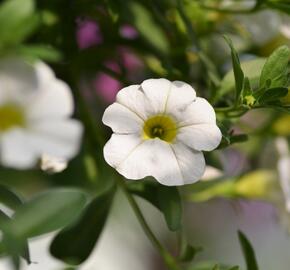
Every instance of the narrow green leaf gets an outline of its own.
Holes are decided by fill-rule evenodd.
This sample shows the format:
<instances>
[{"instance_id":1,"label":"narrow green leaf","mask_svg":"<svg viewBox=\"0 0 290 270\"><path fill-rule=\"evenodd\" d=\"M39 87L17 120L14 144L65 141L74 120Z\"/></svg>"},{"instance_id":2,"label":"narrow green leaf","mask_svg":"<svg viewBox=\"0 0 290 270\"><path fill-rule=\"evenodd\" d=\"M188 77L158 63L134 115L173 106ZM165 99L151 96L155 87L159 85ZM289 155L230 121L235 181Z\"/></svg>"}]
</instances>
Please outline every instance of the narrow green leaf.
<instances>
[{"instance_id":1,"label":"narrow green leaf","mask_svg":"<svg viewBox=\"0 0 290 270\"><path fill-rule=\"evenodd\" d=\"M285 87L288 80L288 63L290 55L290 51L288 47L288 46L285 45L278 48L270 55L265 64L263 67L260 78L260 88L264 88L266 87L266 83L270 81L270 86L271 88L280 87Z\"/></svg>"},{"instance_id":2,"label":"narrow green leaf","mask_svg":"<svg viewBox=\"0 0 290 270\"><path fill-rule=\"evenodd\" d=\"M180 261L185 262L189 262L193 260L195 258L196 254L202 251L202 248L200 247L194 247L190 245L186 244L182 249L179 258Z\"/></svg>"},{"instance_id":3,"label":"narrow green leaf","mask_svg":"<svg viewBox=\"0 0 290 270\"><path fill-rule=\"evenodd\" d=\"M151 181L144 181L140 183L132 183L128 185L130 192L143 198L148 201L160 210L163 214L166 221L167 225L170 230L175 231L179 230L181 226L182 212L182 208L180 196L177 187L167 187L159 184L159 183Z\"/></svg>"},{"instance_id":4,"label":"narrow green leaf","mask_svg":"<svg viewBox=\"0 0 290 270\"><path fill-rule=\"evenodd\" d=\"M22 201L18 195L5 186L4 185L0 185L0 202L7 206L8 207L14 210L22 204Z\"/></svg>"},{"instance_id":5,"label":"narrow green leaf","mask_svg":"<svg viewBox=\"0 0 290 270\"><path fill-rule=\"evenodd\" d=\"M240 231L238 231L238 235L240 243L240 245L241 245L245 260L246 260L247 270L258 270L258 266L255 255L253 247L252 248L251 244L244 234Z\"/></svg>"},{"instance_id":6,"label":"narrow green leaf","mask_svg":"<svg viewBox=\"0 0 290 270\"><path fill-rule=\"evenodd\" d=\"M114 192L112 188L100 194L93 199L87 206L82 215L76 223L69 227L62 230L54 239L51 245L50 250L51 254L55 257L69 264L77 265L83 262L88 258L97 242L102 231L108 215L111 205Z\"/></svg>"},{"instance_id":7,"label":"narrow green leaf","mask_svg":"<svg viewBox=\"0 0 290 270\"><path fill-rule=\"evenodd\" d=\"M239 266L235 266L229 269L230 270L239 270Z\"/></svg>"},{"instance_id":8,"label":"narrow green leaf","mask_svg":"<svg viewBox=\"0 0 290 270\"><path fill-rule=\"evenodd\" d=\"M169 48L167 39L164 33L159 25L155 22L154 18L149 10L139 3L135 1L131 1L128 6L130 12L132 17L132 22L133 24L137 29L143 38L149 43L161 52L166 53L168 52Z\"/></svg>"},{"instance_id":9,"label":"narrow green leaf","mask_svg":"<svg viewBox=\"0 0 290 270\"><path fill-rule=\"evenodd\" d=\"M264 104L270 102L278 100L283 97L287 95L288 93L288 88L284 87L275 87L277 88L272 88L268 89L261 94L262 95L258 98L258 102L261 104Z\"/></svg>"},{"instance_id":10,"label":"narrow green leaf","mask_svg":"<svg viewBox=\"0 0 290 270\"><path fill-rule=\"evenodd\" d=\"M224 36L225 39L229 46L231 50L232 64L234 73L236 90L236 105L237 105L240 99L241 93L243 89L244 79L244 74L241 68L240 62L238 54L235 49L231 40L226 36Z\"/></svg>"},{"instance_id":11,"label":"narrow green leaf","mask_svg":"<svg viewBox=\"0 0 290 270\"><path fill-rule=\"evenodd\" d=\"M28 241L26 240L21 239L19 244L17 239L13 239L13 240L6 235L5 226L1 225L10 221L10 217L7 215L0 209L0 229L2 230L3 236L3 240L0 244L0 254L3 253L7 253L7 254L15 257L18 256L22 256L26 261L29 265L31 263L29 250ZM18 263L18 259L14 258L15 262ZM7 246L7 241L11 241L10 242Z\"/></svg>"},{"instance_id":12,"label":"narrow green leaf","mask_svg":"<svg viewBox=\"0 0 290 270\"><path fill-rule=\"evenodd\" d=\"M21 238L29 238L62 228L75 220L80 214L86 202L86 198L85 193L77 189L64 188L62 189L55 189L41 194L19 207L11 220L7 225L11 234Z\"/></svg>"},{"instance_id":13,"label":"narrow green leaf","mask_svg":"<svg viewBox=\"0 0 290 270\"><path fill-rule=\"evenodd\" d=\"M170 230L175 231L179 230L181 228L182 212L182 207L180 195L177 188L176 187L172 187L162 186L160 185L157 192L160 209L164 215L165 219Z\"/></svg>"},{"instance_id":14,"label":"narrow green leaf","mask_svg":"<svg viewBox=\"0 0 290 270\"><path fill-rule=\"evenodd\" d=\"M45 61L52 62L57 62L61 60L62 58L62 56L60 52L53 48L45 45L23 45L16 48L18 53L26 57L28 57L32 59L32 60L41 59Z\"/></svg>"}]
</instances>

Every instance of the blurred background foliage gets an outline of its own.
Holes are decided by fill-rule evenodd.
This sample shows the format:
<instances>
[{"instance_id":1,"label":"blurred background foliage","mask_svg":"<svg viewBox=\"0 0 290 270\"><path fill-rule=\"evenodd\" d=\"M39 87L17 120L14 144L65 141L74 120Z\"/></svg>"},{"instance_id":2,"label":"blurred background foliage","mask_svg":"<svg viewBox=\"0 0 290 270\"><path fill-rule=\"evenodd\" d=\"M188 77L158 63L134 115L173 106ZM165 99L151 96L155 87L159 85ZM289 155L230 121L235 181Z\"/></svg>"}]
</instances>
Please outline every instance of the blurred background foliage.
<instances>
[{"instance_id":1,"label":"blurred background foliage","mask_svg":"<svg viewBox=\"0 0 290 270\"><path fill-rule=\"evenodd\" d=\"M218 151L206 154L207 163L213 171L199 183L178 189L163 187L149 179L137 183L117 184L129 197L133 194L148 201L163 213L169 229L186 238L182 219L182 204L201 203L219 197L229 200L260 200L273 203L278 210L282 223L288 227L288 194L281 184L281 167L277 172L277 162L289 155L287 151L290 133L289 107L290 103L289 85L290 5L288 1L278 0L160 0L156 1L150 0L7 0L0 3L0 57L15 56L23 57L30 61L41 59L51 65L58 77L66 81L71 87L75 98L76 108L75 115L86 125L81 152L69 164L68 168L59 174L50 174L40 170L18 171L6 168L0 168L0 202L15 213L11 220L4 210L0 212L1 229L4 233L0 247L1 254L12 257L15 268L19 267L19 253L30 263L27 239L63 228L52 241L50 252L57 258L69 264L80 264L89 257L105 224L116 191L115 182L116 175L103 160L102 148L111 132L101 124L101 117L105 107L113 101L118 90L129 84L139 84L143 79L163 77L173 80L182 80L193 85L199 96L207 98L216 109L218 124L223 133L223 140ZM191 262L201 250L179 240L174 250L180 269L200 270L240 269L206 262ZM242 269L254 270L258 269L251 245L241 231L239 235L247 267Z\"/></svg>"}]
</instances>

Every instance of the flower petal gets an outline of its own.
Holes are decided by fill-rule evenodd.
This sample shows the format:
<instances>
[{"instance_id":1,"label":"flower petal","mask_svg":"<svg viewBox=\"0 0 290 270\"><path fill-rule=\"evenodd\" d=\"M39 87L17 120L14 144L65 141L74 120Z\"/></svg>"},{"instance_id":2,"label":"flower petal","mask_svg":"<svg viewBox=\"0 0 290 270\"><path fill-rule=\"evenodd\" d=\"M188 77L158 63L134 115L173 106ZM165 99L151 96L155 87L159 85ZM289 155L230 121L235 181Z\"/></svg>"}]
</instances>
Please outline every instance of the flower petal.
<instances>
[{"instance_id":1,"label":"flower petal","mask_svg":"<svg viewBox=\"0 0 290 270\"><path fill-rule=\"evenodd\" d=\"M171 88L168 97L165 111L170 114L174 116L178 119L180 118L179 114L183 114L189 104L191 104L196 98L196 93L194 89L188 84L180 81L173 81L171 85Z\"/></svg>"},{"instance_id":2,"label":"flower petal","mask_svg":"<svg viewBox=\"0 0 290 270\"><path fill-rule=\"evenodd\" d=\"M182 175L182 183L179 184L189 184L194 183L201 179L205 171L205 167L206 167L204 156L202 152L191 149L182 143L178 142L180 143L177 143L172 145L172 149L176 158L178 163L179 169Z\"/></svg>"},{"instance_id":3,"label":"flower petal","mask_svg":"<svg viewBox=\"0 0 290 270\"><path fill-rule=\"evenodd\" d=\"M105 111L102 120L104 124L112 128L113 131L117 133L134 133L138 132L142 129L143 121L138 115L126 107L118 103L114 103L108 107Z\"/></svg>"},{"instance_id":4,"label":"flower petal","mask_svg":"<svg viewBox=\"0 0 290 270\"><path fill-rule=\"evenodd\" d=\"M188 105L184 111L177 115L179 123L179 126L183 126L196 124L209 123L216 123L216 117L215 112L213 108L206 99L197 97L190 105Z\"/></svg>"},{"instance_id":5,"label":"flower petal","mask_svg":"<svg viewBox=\"0 0 290 270\"><path fill-rule=\"evenodd\" d=\"M104 148L104 157L107 163L111 166L115 168L117 168L130 154L135 148L143 142L139 136L135 134L112 134L111 138L110 139L106 144Z\"/></svg>"},{"instance_id":6,"label":"flower petal","mask_svg":"<svg viewBox=\"0 0 290 270\"><path fill-rule=\"evenodd\" d=\"M36 164L38 157L37 153L31 149L28 143L28 138L27 134L20 129L14 129L2 135L1 140L1 164L8 167L19 169L26 169L34 167Z\"/></svg>"},{"instance_id":7,"label":"flower petal","mask_svg":"<svg viewBox=\"0 0 290 270\"><path fill-rule=\"evenodd\" d=\"M129 109L139 116L140 118L145 119L147 118L148 114L152 110L150 105L146 99L145 95L144 94L140 89L140 85L131 85L120 90L117 95L116 100L116 102L121 104Z\"/></svg>"},{"instance_id":8,"label":"flower petal","mask_svg":"<svg viewBox=\"0 0 290 270\"><path fill-rule=\"evenodd\" d=\"M70 159L75 156L78 152L80 147L81 139L83 128L80 122L72 119L56 121L45 121L34 124L27 132L29 132L29 142L31 149L35 149L39 155L46 154L58 158L66 159Z\"/></svg>"},{"instance_id":9,"label":"flower petal","mask_svg":"<svg viewBox=\"0 0 290 270\"><path fill-rule=\"evenodd\" d=\"M177 137L177 140L182 142L188 146L196 150L200 151L204 150L205 151L210 151L216 148L219 144L222 138L222 135L220 129L214 124L193 124L195 125L186 126L179 129Z\"/></svg>"},{"instance_id":10,"label":"flower petal","mask_svg":"<svg viewBox=\"0 0 290 270\"><path fill-rule=\"evenodd\" d=\"M170 91L172 84L169 80L165 79L149 79L144 81L143 81L141 85L143 91L148 101L152 106L152 114L155 114L164 113L166 108L167 101Z\"/></svg>"},{"instance_id":11,"label":"flower petal","mask_svg":"<svg viewBox=\"0 0 290 270\"><path fill-rule=\"evenodd\" d=\"M37 75L33 66L28 64L22 59L11 58L7 58L0 61L0 105L4 103L13 103L21 105L26 104L26 103L37 88L38 83L37 80Z\"/></svg>"},{"instance_id":12,"label":"flower petal","mask_svg":"<svg viewBox=\"0 0 290 270\"><path fill-rule=\"evenodd\" d=\"M30 106L28 112L28 118L32 120L37 120L43 118L62 118L71 116L73 112L74 108L73 103L73 99L70 88L66 83L62 81L57 79L54 75L51 69L43 63L38 63L36 66L36 70L38 77L38 91L35 96L31 99Z\"/></svg>"},{"instance_id":13,"label":"flower petal","mask_svg":"<svg viewBox=\"0 0 290 270\"><path fill-rule=\"evenodd\" d=\"M202 153L190 149L184 145L178 144L171 146L167 143L158 139L143 141L135 135L123 135L113 134L111 139L109 140L104 149L104 155L107 162L121 174L127 178L132 180L141 179L147 176L152 176L157 179L160 183L170 186L177 185L182 185L186 183L191 183L197 181L202 176L205 166L204 158Z\"/></svg>"}]
</instances>

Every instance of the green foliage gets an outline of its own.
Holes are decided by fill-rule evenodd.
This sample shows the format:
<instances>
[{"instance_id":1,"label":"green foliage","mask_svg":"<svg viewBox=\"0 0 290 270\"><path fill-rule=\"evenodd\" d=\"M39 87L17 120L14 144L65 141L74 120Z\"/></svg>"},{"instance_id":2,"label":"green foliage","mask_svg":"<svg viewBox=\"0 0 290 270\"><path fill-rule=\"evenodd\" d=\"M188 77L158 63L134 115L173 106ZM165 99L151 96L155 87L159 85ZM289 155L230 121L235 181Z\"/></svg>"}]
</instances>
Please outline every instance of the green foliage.
<instances>
[{"instance_id":1,"label":"green foliage","mask_svg":"<svg viewBox=\"0 0 290 270\"><path fill-rule=\"evenodd\" d=\"M0 48L7 46L15 45L21 42L25 39L35 31L39 24L39 18L37 14L35 14L35 5L33 0L24 0L26 1L18 0L6 0L1 4L0 9Z\"/></svg>"},{"instance_id":2,"label":"green foliage","mask_svg":"<svg viewBox=\"0 0 290 270\"><path fill-rule=\"evenodd\" d=\"M59 229L73 222L80 214L86 202L86 198L85 193L77 189L62 189L51 190L41 194L17 208L17 209L11 220L5 224L5 229L12 235L22 238L27 238L36 236Z\"/></svg>"},{"instance_id":3,"label":"green foliage","mask_svg":"<svg viewBox=\"0 0 290 270\"><path fill-rule=\"evenodd\" d=\"M240 231L238 231L238 233L240 244L241 245L245 260L246 260L247 270L258 270L258 267L255 255L254 250L246 236Z\"/></svg>"},{"instance_id":4,"label":"green foliage","mask_svg":"<svg viewBox=\"0 0 290 270\"><path fill-rule=\"evenodd\" d=\"M161 185L155 182L145 181L141 183L133 183L128 185L130 192L143 198L148 201L160 210L163 214L169 229L173 231L177 231L181 228L182 208L181 199L177 187L169 187Z\"/></svg>"},{"instance_id":5,"label":"green foliage","mask_svg":"<svg viewBox=\"0 0 290 270\"><path fill-rule=\"evenodd\" d=\"M244 74L241 68L240 62L238 54L235 49L231 40L226 36L224 36L225 39L229 46L231 50L232 63L235 80L236 94L235 101L235 105L237 106L240 100L240 98L244 85Z\"/></svg>"},{"instance_id":6,"label":"green foliage","mask_svg":"<svg viewBox=\"0 0 290 270\"><path fill-rule=\"evenodd\" d=\"M61 231L54 239L50 248L51 254L57 258L69 264L80 264L88 258L92 251L104 227L111 205L114 193L114 189L113 187L99 194L94 198L91 201L84 210L81 216L75 223Z\"/></svg>"},{"instance_id":7,"label":"green foliage","mask_svg":"<svg viewBox=\"0 0 290 270\"><path fill-rule=\"evenodd\" d=\"M12 209L16 209L23 203L19 196L14 192L5 186L1 185L0 186L0 202L2 203L8 207Z\"/></svg>"},{"instance_id":8,"label":"green foliage","mask_svg":"<svg viewBox=\"0 0 290 270\"><path fill-rule=\"evenodd\" d=\"M260 78L260 88L268 88L285 87L288 81L288 63L290 56L290 49L286 46L281 46L274 51L267 60L262 70Z\"/></svg>"},{"instance_id":9,"label":"green foliage","mask_svg":"<svg viewBox=\"0 0 290 270\"><path fill-rule=\"evenodd\" d=\"M169 48L168 49L168 45L166 37L164 33L158 24L155 22L153 17L151 13L142 5L136 1L129 1L128 7L132 17L132 22L134 25L138 30L144 39L148 42L158 50L163 53L167 53Z\"/></svg>"}]
</instances>

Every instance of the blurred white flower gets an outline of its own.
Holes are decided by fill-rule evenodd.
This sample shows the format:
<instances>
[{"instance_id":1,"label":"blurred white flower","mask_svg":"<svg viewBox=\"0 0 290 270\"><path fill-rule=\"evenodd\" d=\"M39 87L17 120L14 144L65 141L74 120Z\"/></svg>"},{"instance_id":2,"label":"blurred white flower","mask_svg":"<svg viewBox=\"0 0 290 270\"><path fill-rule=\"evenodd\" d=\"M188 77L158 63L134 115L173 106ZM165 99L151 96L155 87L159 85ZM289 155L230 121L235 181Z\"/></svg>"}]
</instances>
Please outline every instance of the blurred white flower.
<instances>
[{"instance_id":1,"label":"blurred white flower","mask_svg":"<svg viewBox=\"0 0 290 270\"><path fill-rule=\"evenodd\" d=\"M20 59L5 59L0 62L0 160L2 165L19 169L23 169L30 168L36 165L41 156L45 154L58 158L67 160L76 155L79 149L82 132L82 126L80 122L76 120L70 119L74 109L72 95L69 86L62 81L57 79L51 69L44 63L38 62L33 65L26 62Z\"/></svg>"},{"instance_id":2,"label":"blurred white flower","mask_svg":"<svg viewBox=\"0 0 290 270\"><path fill-rule=\"evenodd\" d=\"M112 128L114 133L103 149L105 160L121 174L129 179L140 179L151 175L164 185L180 185L192 183L198 181L204 173L205 167L205 162L202 150L211 151L219 145L222 135L216 124L216 116L213 108L205 99L196 97L196 92L191 86L183 82L177 81L171 82L165 79L147 79L140 85L134 85L124 88L118 93L116 102L109 106L104 113L103 123Z\"/></svg>"},{"instance_id":3,"label":"blurred white flower","mask_svg":"<svg viewBox=\"0 0 290 270\"><path fill-rule=\"evenodd\" d=\"M66 160L61 158L57 158L47 155L48 154L43 154L41 158L41 162L40 166L42 170L50 174L58 173L61 172L66 169L68 164Z\"/></svg>"},{"instance_id":4,"label":"blurred white flower","mask_svg":"<svg viewBox=\"0 0 290 270\"><path fill-rule=\"evenodd\" d=\"M283 137L280 137L275 140L277 150L279 155L279 159L277 165L280 183L283 193L285 201L285 206L288 213L290 212L290 158L287 139Z\"/></svg>"}]
</instances>

